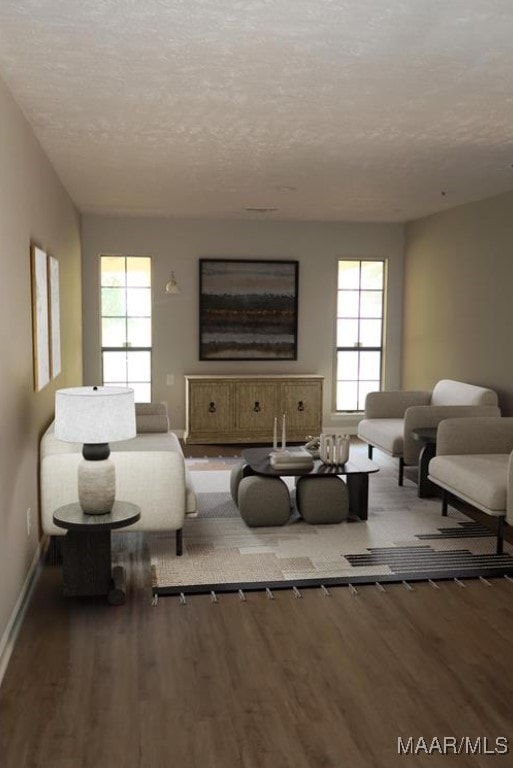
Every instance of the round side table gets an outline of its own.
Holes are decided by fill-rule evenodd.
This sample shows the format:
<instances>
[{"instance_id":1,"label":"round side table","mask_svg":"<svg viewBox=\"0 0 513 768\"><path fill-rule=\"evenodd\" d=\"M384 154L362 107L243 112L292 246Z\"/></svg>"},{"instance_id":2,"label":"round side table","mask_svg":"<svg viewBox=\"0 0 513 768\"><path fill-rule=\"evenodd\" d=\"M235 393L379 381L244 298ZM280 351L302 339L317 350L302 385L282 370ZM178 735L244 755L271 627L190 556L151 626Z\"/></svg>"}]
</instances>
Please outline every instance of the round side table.
<instances>
[{"instance_id":1,"label":"round side table","mask_svg":"<svg viewBox=\"0 0 513 768\"><path fill-rule=\"evenodd\" d=\"M136 505L128 502L116 501L110 513L98 515L84 514L78 502L59 507L53 514L53 520L56 526L66 529L67 533L64 538L62 554L63 558L63 590L65 596L83 596L106 595L110 604L117 605L124 604L126 597L126 581L124 568L120 565L112 569L111 556L111 531L134 523L140 519L140 508Z\"/></svg>"}]
</instances>

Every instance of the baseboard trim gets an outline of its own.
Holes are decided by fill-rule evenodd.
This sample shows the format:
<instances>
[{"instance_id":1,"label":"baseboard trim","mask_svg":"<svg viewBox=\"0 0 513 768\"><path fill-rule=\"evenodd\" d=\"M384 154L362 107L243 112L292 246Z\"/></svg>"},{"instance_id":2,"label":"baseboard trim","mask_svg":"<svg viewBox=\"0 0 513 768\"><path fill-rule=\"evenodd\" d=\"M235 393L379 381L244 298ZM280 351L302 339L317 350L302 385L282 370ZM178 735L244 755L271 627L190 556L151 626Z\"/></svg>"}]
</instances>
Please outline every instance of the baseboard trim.
<instances>
[{"instance_id":1,"label":"baseboard trim","mask_svg":"<svg viewBox=\"0 0 513 768\"><path fill-rule=\"evenodd\" d=\"M45 536L41 539L35 552L34 557L22 588L0 641L0 687L1 685L19 633L27 609L33 592L38 580L43 567L44 559L49 542L49 538Z\"/></svg>"}]
</instances>

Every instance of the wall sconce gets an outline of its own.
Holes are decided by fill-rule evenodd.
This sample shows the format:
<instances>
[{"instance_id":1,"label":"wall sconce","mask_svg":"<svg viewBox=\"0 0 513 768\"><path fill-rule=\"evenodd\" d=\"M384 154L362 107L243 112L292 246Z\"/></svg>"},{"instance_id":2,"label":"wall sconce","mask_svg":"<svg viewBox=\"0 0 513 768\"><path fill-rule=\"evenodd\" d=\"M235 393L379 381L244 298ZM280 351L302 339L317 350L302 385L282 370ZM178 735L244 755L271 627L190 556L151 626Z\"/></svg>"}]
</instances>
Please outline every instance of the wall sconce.
<instances>
[{"instance_id":1,"label":"wall sconce","mask_svg":"<svg viewBox=\"0 0 513 768\"><path fill-rule=\"evenodd\" d=\"M165 287L165 292L168 294L178 294L182 292L175 278L174 272L171 272L171 278L167 283Z\"/></svg>"}]
</instances>

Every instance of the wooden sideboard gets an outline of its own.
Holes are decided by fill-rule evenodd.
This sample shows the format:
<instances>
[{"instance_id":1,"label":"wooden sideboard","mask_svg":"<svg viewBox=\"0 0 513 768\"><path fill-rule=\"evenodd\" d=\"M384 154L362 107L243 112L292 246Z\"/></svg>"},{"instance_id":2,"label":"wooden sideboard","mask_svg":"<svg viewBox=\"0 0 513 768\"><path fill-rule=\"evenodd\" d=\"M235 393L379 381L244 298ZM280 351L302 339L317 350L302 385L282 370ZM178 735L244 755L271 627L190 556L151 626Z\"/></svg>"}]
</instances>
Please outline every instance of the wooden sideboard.
<instances>
[{"instance_id":1,"label":"wooden sideboard","mask_svg":"<svg viewBox=\"0 0 513 768\"><path fill-rule=\"evenodd\" d=\"M307 435L320 435L322 424L322 395L323 377L316 375L270 375L264 376L208 375L186 375L186 429L184 438L187 443L272 443L274 417L278 417L278 434L280 440L282 414L286 414L287 442L303 442Z\"/></svg>"}]
</instances>

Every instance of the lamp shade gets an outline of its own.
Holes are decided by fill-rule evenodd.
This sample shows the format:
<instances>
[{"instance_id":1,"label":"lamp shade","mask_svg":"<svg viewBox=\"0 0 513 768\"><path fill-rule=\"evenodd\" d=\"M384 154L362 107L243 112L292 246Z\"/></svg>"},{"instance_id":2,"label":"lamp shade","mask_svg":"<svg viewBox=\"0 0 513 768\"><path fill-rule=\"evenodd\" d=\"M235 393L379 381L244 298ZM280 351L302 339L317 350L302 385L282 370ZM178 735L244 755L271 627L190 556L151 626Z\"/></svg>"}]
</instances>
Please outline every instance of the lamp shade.
<instances>
[{"instance_id":1,"label":"lamp shade","mask_svg":"<svg viewBox=\"0 0 513 768\"><path fill-rule=\"evenodd\" d=\"M62 441L92 444L102 444L134 438L136 434L134 391L130 388L97 386L99 387L79 387L56 390L55 405L55 437Z\"/></svg>"}]
</instances>

